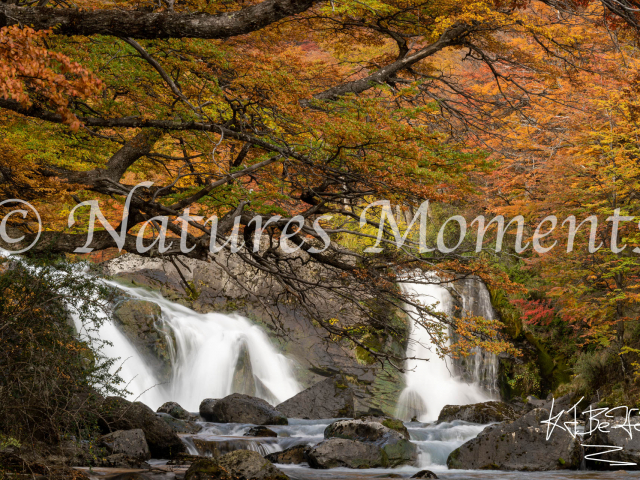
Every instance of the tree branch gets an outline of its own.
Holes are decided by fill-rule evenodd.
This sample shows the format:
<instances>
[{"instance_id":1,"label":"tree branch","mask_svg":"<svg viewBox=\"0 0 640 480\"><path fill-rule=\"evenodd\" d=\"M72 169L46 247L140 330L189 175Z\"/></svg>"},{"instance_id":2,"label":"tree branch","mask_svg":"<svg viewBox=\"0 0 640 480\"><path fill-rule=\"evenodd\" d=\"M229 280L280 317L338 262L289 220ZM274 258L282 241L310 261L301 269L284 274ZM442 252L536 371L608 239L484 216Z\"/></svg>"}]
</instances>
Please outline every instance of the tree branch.
<instances>
[{"instance_id":1,"label":"tree branch","mask_svg":"<svg viewBox=\"0 0 640 480\"><path fill-rule=\"evenodd\" d=\"M21 7L0 2L0 27L15 25L27 25L37 30L55 28L55 33L63 35L107 35L143 39L184 38L222 39L245 34L261 29L284 18L304 12L320 0L266 0L258 4L238 11L216 15L201 13L192 14L168 12L150 13L112 9L106 10L86 10L37 7Z\"/></svg>"}]
</instances>

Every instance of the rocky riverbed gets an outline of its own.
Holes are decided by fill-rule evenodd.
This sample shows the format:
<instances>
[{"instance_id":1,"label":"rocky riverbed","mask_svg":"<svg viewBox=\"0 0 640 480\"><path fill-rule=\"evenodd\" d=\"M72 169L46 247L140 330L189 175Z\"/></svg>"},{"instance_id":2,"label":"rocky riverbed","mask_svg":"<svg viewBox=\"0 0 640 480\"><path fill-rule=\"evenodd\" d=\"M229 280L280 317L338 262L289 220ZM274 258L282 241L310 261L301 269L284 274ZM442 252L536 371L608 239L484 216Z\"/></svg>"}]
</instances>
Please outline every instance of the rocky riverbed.
<instances>
[{"instance_id":1,"label":"rocky riverbed","mask_svg":"<svg viewBox=\"0 0 640 480\"><path fill-rule=\"evenodd\" d=\"M174 479L183 480L250 480L395 478L504 479L577 479L640 478L640 472L608 467L608 471L588 471L595 463L585 461L585 445L591 445L602 436L586 437L580 441L558 427L547 441L544 420L549 418L549 404L532 401L519 408L500 402L445 407L436 423L403 422L388 416L373 413L355 418L313 418L330 406L308 410L308 419L288 417L262 399L234 393L222 399L203 399L199 412L188 412L175 403L163 405L156 414L142 404L113 398L106 398L104 427L114 431L103 436L100 441L107 454L98 468L80 468L89 478L107 478L115 480ZM624 451L608 454L607 460L640 461L640 440L624 439L619 435L607 435L609 443L624 447ZM298 408L295 402L308 400L308 390L287 401L288 408ZM320 395L324 389L336 388L330 381L309 390ZM341 411L345 406L337 404L331 407ZM561 399L559 409L569 399ZM606 469L607 463L601 462L600 469Z\"/></svg>"}]
</instances>

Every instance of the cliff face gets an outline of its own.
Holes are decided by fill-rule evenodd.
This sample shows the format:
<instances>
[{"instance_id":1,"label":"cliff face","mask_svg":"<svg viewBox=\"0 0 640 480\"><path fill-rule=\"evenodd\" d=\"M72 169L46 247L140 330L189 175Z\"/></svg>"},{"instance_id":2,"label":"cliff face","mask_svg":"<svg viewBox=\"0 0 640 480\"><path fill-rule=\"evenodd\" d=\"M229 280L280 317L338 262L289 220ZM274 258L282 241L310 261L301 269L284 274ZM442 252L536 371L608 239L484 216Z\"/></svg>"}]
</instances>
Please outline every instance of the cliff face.
<instances>
[{"instance_id":1,"label":"cliff face","mask_svg":"<svg viewBox=\"0 0 640 480\"><path fill-rule=\"evenodd\" d=\"M264 273L228 258L221 259L217 264L189 260L179 274L173 264L154 259L145 259L128 254L103 264L104 274L120 282L142 286L159 291L164 297L189 307L200 313L217 312L243 315L263 328L280 351L296 362L295 375L302 386L308 387L329 376L342 375L349 381L356 394L356 412L365 413L373 407L393 416L398 396L404 387L402 374L386 363L382 365L363 348L358 347L348 340L332 338L311 315L311 310L322 315L323 319L357 327L359 323L359 313L345 307L344 302L330 295L319 296L309 295L302 301L288 294L283 286L274 282ZM409 329L406 321L396 312L385 312L404 334L398 338L368 329L359 333L360 340L371 349L392 352L400 357L404 355ZM326 273L302 267L299 271L300 275L310 280ZM126 336L139 340L146 335L141 331L125 331Z\"/></svg>"}]
</instances>

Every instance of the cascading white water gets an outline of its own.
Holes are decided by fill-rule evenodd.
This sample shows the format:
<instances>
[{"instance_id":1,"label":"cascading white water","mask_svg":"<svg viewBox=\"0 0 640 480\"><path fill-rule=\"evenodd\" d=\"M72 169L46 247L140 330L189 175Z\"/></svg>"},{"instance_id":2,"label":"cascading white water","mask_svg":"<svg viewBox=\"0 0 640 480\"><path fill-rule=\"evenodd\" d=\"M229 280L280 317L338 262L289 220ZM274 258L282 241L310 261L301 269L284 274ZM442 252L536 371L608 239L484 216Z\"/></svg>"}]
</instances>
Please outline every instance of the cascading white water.
<instances>
[{"instance_id":1,"label":"cascading white water","mask_svg":"<svg viewBox=\"0 0 640 480\"><path fill-rule=\"evenodd\" d=\"M242 316L216 313L201 314L164 298L158 293L139 288L128 288L112 282L106 282L124 291L131 298L157 303L162 310L163 329L175 340L175 348L171 353L172 373L170 382L161 385L136 350L112 321L106 321L99 331L100 339L112 342L113 346L103 352L112 358L119 357L124 360L121 376L131 383L128 388L132 393L132 398L137 398L154 409L167 401L176 401L189 411L197 411L200 403L204 398L221 398L232 393L233 376L243 344L249 354L253 375L263 388L255 394L273 403L282 402L299 392L301 388L293 376L291 361L275 350L266 334L258 327Z\"/></svg>"},{"instance_id":2,"label":"cascading white water","mask_svg":"<svg viewBox=\"0 0 640 480\"><path fill-rule=\"evenodd\" d=\"M415 416L419 421L428 422L436 420L442 408L447 404L459 405L483 402L491 399L491 395L482 388L478 382L465 382L454 374L455 369L450 359L438 357L428 332L412 323L409 343L406 356L429 360L407 360L406 387L401 394L398 404L397 417L407 421ZM405 284L403 287L425 305L433 305L437 303L436 310L449 315L453 315L453 298L447 289L438 284Z\"/></svg>"},{"instance_id":3,"label":"cascading white water","mask_svg":"<svg viewBox=\"0 0 640 480\"><path fill-rule=\"evenodd\" d=\"M257 387L255 395L263 398L273 404L282 402L298 393L302 389L292 374L292 362L274 348L266 334L258 327L242 316L216 313L201 314L164 298L158 293L139 288L129 288L114 282L103 280L105 284L118 288L131 298L152 302L160 306L162 313L161 325L157 325L159 331L170 336L171 378L167 383L160 383L156 374L138 351L110 318L105 318L104 312L95 312L105 320L97 332L86 332L81 320L70 310L79 338L90 343L92 337L111 343L100 346L100 354L108 358L119 359L111 370L113 374L118 369L119 376L127 383L126 388L131 394L128 399L141 401L155 410L166 401L176 401L189 411L197 411L201 401L206 398L221 398L232 393L232 382L239 356L245 351L249 356L252 374ZM0 256L10 256L11 252L0 249ZM81 277L87 273L79 269L75 273Z\"/></svg>"}]
</instances>

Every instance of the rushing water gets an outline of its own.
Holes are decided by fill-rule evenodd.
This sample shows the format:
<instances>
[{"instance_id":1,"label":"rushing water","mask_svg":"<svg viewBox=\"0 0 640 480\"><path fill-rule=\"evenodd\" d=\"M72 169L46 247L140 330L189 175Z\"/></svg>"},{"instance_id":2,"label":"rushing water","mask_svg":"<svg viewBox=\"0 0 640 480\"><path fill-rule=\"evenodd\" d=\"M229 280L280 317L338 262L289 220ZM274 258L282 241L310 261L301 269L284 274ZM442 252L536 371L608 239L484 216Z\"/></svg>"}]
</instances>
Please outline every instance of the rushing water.
<instances>
[{"instance_id":1,"label":"rushing water","mask_svg":"<svg viewBox=\"0 0 640 480\"><path fill-rule=\"evenodd\" d=\"M197 411L200 401L206 398L222 398L232 393L232 379L243 348L249 355L253 377L259 386L255 395L273 403L280 403L302 390L292 373L290 360L276 351L264 331L242 316L213 313L202 314L164 298L158 293L141 288L130 288L111 282L106 282L124 291L128 297L153 302L161 307L162 317L158 330L166 334L171 345L172 374L169 383L160 384L153 372L149 371L144 361L112 321L106 321L99 331L101 339L110 341L114 344L105 354L126 359L120 376L132 382L128 388L133 395L154 409L167 401L176 401L188 410Z\"/></svg>"},{"instance_id":2,"label":"rushing water","mask_svg":"<svg viewBox=\"0 0 640 480\"><path fill-rule=\"evenodd\" d=\"M419 420L425 422L436 420L442 408L446 405L459 405L483 402L492 399L492 393L482 387L479 375L497 375L495 371L485 369L483 365L484 354L477 352L477 373L474 366L473 373L479 376L467 380L463 377L456 375L456 367L450 359L439 357L432 345L430 337L426 330L417 326L413 321L407 353L407 357L416 357L420 359L428 359L428 363L422 360L407 360L406 387L401 394L398 404L397 417L406 421L415 417ZM432 305L436 304L436 310L452 316L454 301L448 290L442 286L435 284L405 284L404 288L410 293L415 295L423 304Z\"/></svg>"},{"instance_id":3,"label":"rushing water","mask_svg":"<svg viewBox=\"0 0 640 480\"><path fill-rule=\"evenodd\" d=\"M242 316L217 313L200 314L184 306L163 298L159 293L140 288L130 288L111 281L104 280L105 284L118 288L126 297L155 303L162 309L162 317L155 325L156 329L165 336L170 347L171 365L171 379L163 384L157 375L112 319L106 318L96 334L102 340L111 344L102 346L101 353L109 358L119 359L113 367L127 383L127 390L132 393L127 399L142 401L154 410L167 401L176 401L188 410L197 411L201 401L206 398L221 398L233 393L232 383L235 370L241 355L247 355L250 363L250 370L256 385L255 395L275 404L282 402L299 392L301 388L292 373L292 362L276 350L262 329ZM82 321L76 315L73 319L81 339L91 342L89 332L83 331ZM80 277L86 274L80 267L76 273ZM0 256L7 256L11 253L0 249Z\"/></svg>"},{"instance_id":4,"label":"rushing water","mask_svg":"<svg viewBox=\"0 0 640 480\"><path fill-rule=\"evenodd\" d=\"M243 424L223 424L200 422L202 430L194 435L180 435L187 447L190 454L208 456L213 448L220 452L242 449L257 451L264 455L286 449L296 445L314 446L324 440L324 431L328 425L338 419L311 420L289 419L289 425L267 427L277 433L278 437L259 438L242 436L253 425ZM411 438L419 449L418 465L393 469L394 472L416 472L422 468L435 469L446 468L447 457L452 451L481 432L487 426L455 421L450 423L430 424L419 422L405 422ZM371 473L385 471L380 469L371 469Z\"/></svg>"}]
</instances>

